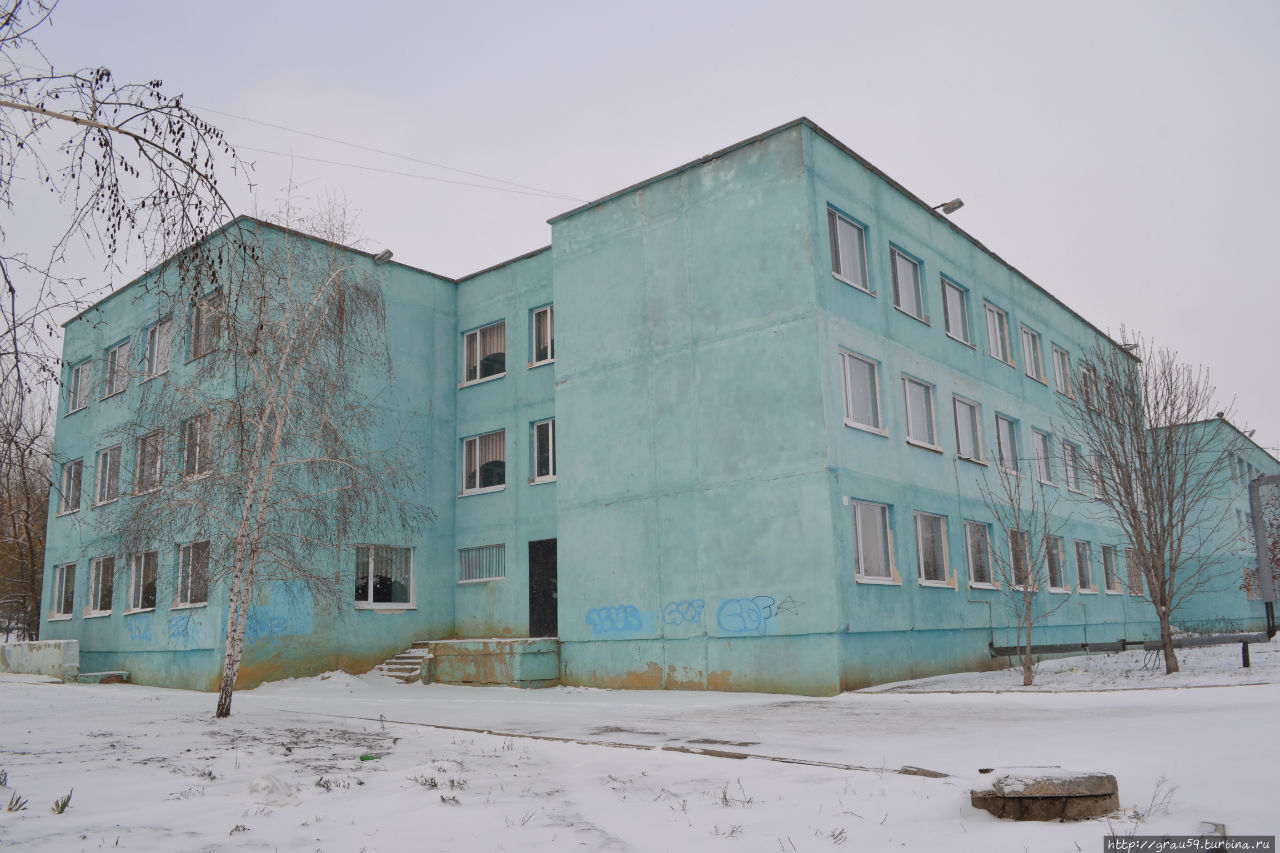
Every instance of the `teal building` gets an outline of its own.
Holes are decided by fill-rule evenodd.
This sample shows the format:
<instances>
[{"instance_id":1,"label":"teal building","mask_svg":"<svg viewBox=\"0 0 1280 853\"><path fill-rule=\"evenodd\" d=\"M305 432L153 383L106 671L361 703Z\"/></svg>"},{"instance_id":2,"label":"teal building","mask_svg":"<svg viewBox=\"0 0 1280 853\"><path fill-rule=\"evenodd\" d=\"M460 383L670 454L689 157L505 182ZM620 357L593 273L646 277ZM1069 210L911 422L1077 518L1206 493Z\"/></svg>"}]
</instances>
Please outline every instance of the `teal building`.
<instances>
[{"instance_id":1,"label":"teal building","mask_svg":"<svg viewBox=\"0 0 1280 853\"><path fill-rule=\"evenodd\" d=\"M392 529L334 551L332 570L346 602L335 606L265 587L252 610L241 684L343 668L361 672L417 641L432 641L440 679L633 687L778 691L823 694L922 675L1005 665L990 649L1014 643L1013 617L994 566L1011 545L981 496L997 468L1018 469L1056 495L1056 566L1037 643L1079 643L1158 637L1152 605L1128 590L1123 538L1096 505L1058 408L1089 368L1081 360L1106 334L806 118L802 118L556 217L550 246L456 281L349 249L351 261L380 277L386 302L389 376L369 376L368 387L384 387L387 432L414 444L418 499L436 515L411 541ZM205 689L217 685L225 630L226 591L214 582L197 601L182 585L200 542L166 542L129 554L110 525L112 506L138 488L148 459L142 443L104 438L129 419L156 370L179 382L201 354L198 317L162 316L142 277L67 323L45 585L43 639L77 638L83 671L128 671L135 681ZM1263 608L1247 594L1243 562L1193 619L1221 627L1258 627ZM1269 474L1280 466L1252 443L1248 463ZM499 653L500 660L457 662L458 648Z\"/></svg>"}]
</instances>

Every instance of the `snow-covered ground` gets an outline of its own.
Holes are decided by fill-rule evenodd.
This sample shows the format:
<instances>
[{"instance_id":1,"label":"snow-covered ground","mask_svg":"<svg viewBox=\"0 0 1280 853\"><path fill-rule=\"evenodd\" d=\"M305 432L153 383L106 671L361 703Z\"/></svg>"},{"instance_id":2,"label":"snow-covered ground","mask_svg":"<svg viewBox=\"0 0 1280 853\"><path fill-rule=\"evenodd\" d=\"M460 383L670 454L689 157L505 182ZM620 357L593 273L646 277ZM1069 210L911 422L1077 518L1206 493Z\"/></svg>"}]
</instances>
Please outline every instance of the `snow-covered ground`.
<instances>
[{"instance_id":1,"label":"snow-covered ground","mask_svg":"<svg viewBox=\"0 0 1280 853\"><path fill-rule=\"evenodd\" d=\"M236 695L231 720L213 720L214 695L125 685L64 685L0 675L0 809L16 794L28 803L24 811L0 811L0 850L271 851L760 850L897 849L1097 851L1105 834L1194 834L1203 820L1224 823L1231 834L1275 834L1280 820L1271 786L1280 698L1280 644L1253 646L1253 668L1241 670L1239 646L1182 650L1184 672L1171 679L1145 668L1143 652L1056 660L1040 666L1036 687L1023 691L1016 671L948 676L823 699L754 694L405 686L381 677L342 674L273 684ZM970 806L969 789L983 780L979 767L1037 766L1109 772L1118 778L1122 810L1104 820L1047 824L1003 822ZM900 774L905 764L950 774L945 779ZM59 816L49 807L74 788L70 806Z\"/></svg>"}]
</instances>

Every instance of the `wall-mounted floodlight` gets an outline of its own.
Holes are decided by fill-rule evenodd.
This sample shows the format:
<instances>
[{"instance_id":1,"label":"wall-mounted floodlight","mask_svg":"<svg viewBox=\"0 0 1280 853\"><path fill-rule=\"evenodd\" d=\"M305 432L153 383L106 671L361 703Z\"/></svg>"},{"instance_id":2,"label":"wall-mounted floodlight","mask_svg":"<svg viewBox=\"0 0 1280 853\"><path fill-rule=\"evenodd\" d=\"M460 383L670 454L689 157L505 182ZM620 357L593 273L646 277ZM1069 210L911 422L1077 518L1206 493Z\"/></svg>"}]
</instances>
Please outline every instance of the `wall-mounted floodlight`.
<instances>
[{"instance_id":1,"label":"wall-mounted floodlight","mask_svg":"<svg viewBox=\"0 0 1280 853\"><path fill-rule=\"evenodd\" d=\"M1255 433L1256 433L1256 429L1252 429L1244 434L1247 439L1252 439Z\"/></svg>"},{"instance_id":2,"label":"wall-mounted floodlight","mask_svg":"<svg viewBox=\"0 0 1280 853\"><path fill-rule=\"evenodd\" d=\"M964 203L962 199L957 197L945 203L934 206L932 209L937 210L941 209L941 212L946 215L951 214L963 207Z\"/></svg>"},{"instance_id":3,"label":"wall-mounted floodlight","mask_svg":"<svg viewBox=\"0 0 1280 853\"><path fill-rule=\"evenodd\" d=\"M384 250L373 258L374 265L382 265L390 261L393 255L392 250Z\"/></svg>"}]
</instances>

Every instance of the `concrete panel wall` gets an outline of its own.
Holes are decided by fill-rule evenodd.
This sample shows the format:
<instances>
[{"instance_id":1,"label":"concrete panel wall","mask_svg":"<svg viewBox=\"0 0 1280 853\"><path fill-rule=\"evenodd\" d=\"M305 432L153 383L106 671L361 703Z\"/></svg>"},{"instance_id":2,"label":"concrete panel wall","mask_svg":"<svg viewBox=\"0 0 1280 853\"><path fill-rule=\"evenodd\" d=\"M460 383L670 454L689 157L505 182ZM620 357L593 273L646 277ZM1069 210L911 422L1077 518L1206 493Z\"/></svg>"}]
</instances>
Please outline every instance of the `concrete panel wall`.
<instances>
[{"instance_id":1,"label":"concrete panel wall","mask_svg":"<svg viewBox=\"0 0 1280 853\"><path fill-rule=\"evenodd\" d=\"M0 644L0 672L45 675L75 683L80 672L79 642L75 640L58 640L54 641L35 641Z\"/></svg>"}]
</instances>

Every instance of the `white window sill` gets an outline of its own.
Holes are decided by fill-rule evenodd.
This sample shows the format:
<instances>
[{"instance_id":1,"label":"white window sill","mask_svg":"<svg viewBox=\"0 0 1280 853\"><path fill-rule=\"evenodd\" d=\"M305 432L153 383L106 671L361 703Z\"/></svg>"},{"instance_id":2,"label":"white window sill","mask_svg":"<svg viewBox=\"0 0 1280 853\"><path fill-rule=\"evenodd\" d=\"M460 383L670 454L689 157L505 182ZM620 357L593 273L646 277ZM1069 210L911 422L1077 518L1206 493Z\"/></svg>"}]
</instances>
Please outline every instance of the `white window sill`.
<instances>
[{"instance_id":1,"label":"white window sill","mask_svg":"<svg viewBox=\"0 0 1280 853\"><path fill-rule=\"evenodd\" d=\"M204 471L206 472L190 473L184 473L181 477L186 481L193 481L206 478L211 476L213 472L211 471Z\"/></svg>"},{"instance_id":2,"label":"white window sill","mask_svg":"<svg viewBox=\"0 0 1280 853\"><path fill-rule=\"evenodd\" d=\"M112 616L112 612L110 609L105 611L94 611L84 614L83 618L88 619L107 617Z\"/></svg>"},{"instance_id":3,"label":"white window sill","mask_svg":"<svg viewBox=\"0 0 1280 853\"><path fill-rule=\"evenodd\" d=\"M555 358L545 360L527 363L526 367L529 369L549 365L555 363Z\"/></svg>"},{"instance_id":4,"label":"white window sill","mask_svg":"<svg viewBox=\"0 0 1280 853\"><path fill-rule=\"evenodd\" d=\"M954 587L951 583L947 581L931 580L921 579L918 584L923 587L941 588L948 589L954 589Z\"/></svg>"},{"instance_id":5,"label":"white window sill","mask_svg":"<svg viewBox=\"0 0 1280 853\"><path fill-rule=\"evenodd\" d=\"M1119 596L1124 594L1123 590L1118 590L1108 589L1106 592L1107 595L1114 595Z\"/></svg>"},{"instance_id":6,"label":"white window sill","mask_svg":"<svg viewBox=\"0 0 1280 853\"><path fill-rule=\"evenodd\" d=\"M119 496L108 500L95 502L92 506L94 508L105 506L115 502L119 500Z\"/></svg>"},{"instance_id":7,"label":"white window sill","mask_svg":"<svg viewBox=\"0 0 1280 853\"><path fill-rule=\"evenodd\" d=\"M1042 486L1046 486L1052 488L1057 488L1057 484L1052 481L1042 480L1037 478L1037 483Z\"/></svg>"},{"instance_id":8,"label":"white window sill","mask_svg":"<svg viewBox=\"0 0 1280 853\"><path fill-rule=\"evenodd\" d=\"M944 453L943 448L937 445L927 443L908 437L906 443L913 446L940 454Z\"/></svg>"},{"instance_id":9,"label":"white window sill","mask_svg":"<svg viewBox=\"0 0 1280 853\"><path fill-rule=\"evenodd\" d=\"M990 357L1007 366L1016 368L1016 364L1003 358L995 353L989 352Z\"/></svg>"},{"instance_id":10,"label":"white window sill","mask_svg":"<svg viewBox=\"0 0 1280 853\"><path fill-rule=\"evenodd\" d=\"M498 492L506 490L506 483L501 485L483 488L479 489L465 490L460 491L457 496L462 497Z\"/></svg>"},{"instance_id":11,"label":"white window sill","mask_svg":"<svg viewBox=\"0 0 1280 853\"><path fill-rule=\"evenodd\" d=\"M970 581L968 586L972 589L979 589L997 591L1001 588L998 584L990 582L982 582Z\"/></svg>"},{"instance_id":12,"label":"white window sill","mask_svg":"<svg viewBox=\"0 0 1280 853\"><path fill-rule=\"evenodd\" d=\"M877 296L876 292L871 290L865 286L843 277L837 273L832 272L832 277L837 280L861 292L873 297Z\"/></svg>"},{"instance_id":13,"label":"white window sill","mask_svg":"<svg viewBox=\"0 0 1280 853\"><path fill-rule=\"evenodd\" d=\"M73 618L73 614L53 614L48 617L48 621L52 622L57 621L69 621Z\"/></svg>"},{"instance_id":14,"label":"white window sill","mask_svg":"<svg viewBox=\"0 0 1280 853\"><path fill-rule=\"evenodd\" d=\"M1073 393L1069 391L1064 391L1060 389L1055 389L1057 394L1073 400L1075 399Z\"/></svg>"},{"instance_id":15,"label":"white window sill","mask_svg":"<svg viewBox=\"0 0 1280 853\"><path fill-rule=\"evenodd\" d=\"M1052 594L1057 594L1068 595L1072 593L1072 589L1068 587L1068 588L1053 587L1051 586L1048 591Z\"/></svg>"},{"instance_id":16,"label":"white window sill","mask_svg":"<svg viewBox=\"0 0 1280 853\"><path fill-rule=\"evenodd\" d=\"M987 467L988 463L978 458L961 455L957 454L957 458L963 461L977 465Z\"/></svg>"},{"instance_id":17,"label":"white window sill","mask_svg":"<svg viewBox=\"0 0 1280 853\"><path fill-rule=\"evenodd\" d=\"M409 611L416 610L416 604L411 602L402 604L392 603L384 603L354 602L354 609L362 611L387 614L394 613L401 613Z\"/></svg>"},{"instance_id":18,"label":"white window sill","mask_svg":"<svg viewBox=\"0 0 1280 853\"><path fill-rule=\"evenodd\" d=\"M482 384L502 378L506 376L506 371L494 374L474 380L460 382L457 387L460 388L469 387Z\"/></svg>"},{"instance_id":19,"label":"white window sill","mask_svg":"<svg viewBox=\"0 0 1280 853\"><path fill-rule=\"evenodd\" d=\"M856 429L886 438L889 434L888 430L882 428L878 428L856 422L846 418L843 422L845 426Z\"/></svg>"},{"instance_id":20,"label":"white window sill","mask_svg":"<svg viewBox=\"0 0 1280 853\"><path fill-rule=\"evenodd\" d=\"M216 352L217 352L217 347L208 351L199 354L193 355L187 359L184 363L189 364L199 360Z\"/></svg>"},{"instance_id":21,"label":"white window sill","mask_svg":"<svg viewBox=\"0 0 1280 853\"><path fill-rule=\"evenodd\" d=\"M1043 385L1047 387L1048 383L1045 377L1034 375L1027 372L1026 376Z\"/></svg>"},{"instance_id":22,"label":"white window sill","mask_svg":"<svg viewBox=\"0 0 1280 853\"><path fill-rule=\"evenodd\" d=\"M947 332L947 337L972 349L976 350L976 346L972 343L970 341Z\"/></svg>"},{"instance_id":23,"label":"white window sill","mask_svg":"<svg viewBox=\"0 0 1280 853\"><path fill-rule=\"evenodd\" d=\"M150 488L135 491L132 495L136 497L154 493L160 491L160 486L155 486Z\"/></svg>"},{"instance_id":24,"label":"white window sill","mask_svg":"<svg viewBox=\"0 0 1280 853\"><path fill-rule=\"evenodd\" d=\"M1068 491L1074 494L1087 497L1087 494L1083 490L1068 486Z\"/></svg>"},{"instance_id":25,"label":"white window sill","mask_svg":"<svg viewBox=\"0 0 1280 853\"><path fill-rule=\"evenodd\" d=\"M459 580L457 585L467 585L488 583L505 581L505 576L503 577L469 579Z\"/></svg>"},{"instance_id":26,"label":"white window sill","mask_svg":"<svg viewBox=\"0 0 1280 853\"><path fill-rule=\"evenodd\" d=\"M154 607L150 607L146 608L133 608L124 610L124 615L128 616L129 615L137 614L154 612L156 608Z\"/></svg>"},{"instance_id":27,"label":"white window sill","mask_svg":"<svg viewBox=\"0 0 1280 853\"><path fill-rule=\"evenodd\" d=\"M65 416L69 416L76 413L87 409L87 403L75 409L68 410Z\"/></svg>"},{"instance_id":28,"label":"white window sill","mask_svg":"<svg viewBox=\"0 0 1280 853\"><path fill-rule=\"evenodd\" d=\"M537 485L557 482L556 481L557 477L554 475L548 477L536 478L529 480L529 485Z\"/></svg>"},{"instance_id":29,"label":"white window sill","mask_svg":"<svg viewBox=\"0 0 1280 853\"><path fill-rule=\"evenodd\" d=\"M1077 591L1083 595L1094 595L1098 594L1098 590L1091 588L1081 588Z\"/></svg>"},{"instance_id":30,"label":"white window sill","mask_svg":"<svg viewBox=\"0 0 1280 853\"><path fill-rule=\"evenodd\" d=\"M202 601L204 602L181 603L173 604L170 609L173 610L187 610L207 607L208 601Z\"/></svg>"},{"instance_id":31,"label":"white window sill","mask_svg":"<svg viewBox=\"0 0 1280 853\"><path fill-rule=\"evenodd\" d=\"M63 510L58 512L55 517L61 517L66 516L73 515L79 512L81 508L77 507L75 509Z\"/></svg>"},{"instance_id":32,"label":"white window sill","mask_svg":"<svg viewBox=\"0 0 1280 853\"><path fill-rule=\"evenodd\" d=\"M122 390L115 391L100 398L100 401L104 401L119 396L124 393L126 389L120 389Z\"/></svg>"},{"instance_id":33,"label":"white window sill","mask_svg":"<svg viewBox=\"0 0 1280 853\"><path fill-rule=\"evenodd\" d=\"M915 320L927 326L931 326L930 320L928 315L916 315L905 309L895 304L894 308L898 312Z\"/></svg>"},{"instance_id":34,"label":"white window sill","mask_svg":"<svg viewBox=\"0 0 1280 853\"><path fill-rule=\"evenodd\" d=\"M859 583L877 585L884 585L901 586L901 580L890 577L884 577L870 576L855 574L855 581Z\"/></svg>"}]
</instances>

